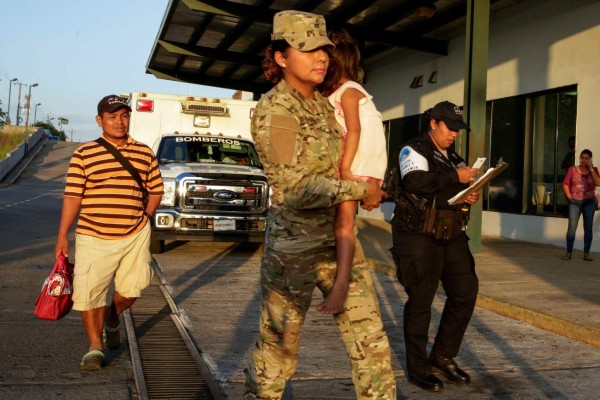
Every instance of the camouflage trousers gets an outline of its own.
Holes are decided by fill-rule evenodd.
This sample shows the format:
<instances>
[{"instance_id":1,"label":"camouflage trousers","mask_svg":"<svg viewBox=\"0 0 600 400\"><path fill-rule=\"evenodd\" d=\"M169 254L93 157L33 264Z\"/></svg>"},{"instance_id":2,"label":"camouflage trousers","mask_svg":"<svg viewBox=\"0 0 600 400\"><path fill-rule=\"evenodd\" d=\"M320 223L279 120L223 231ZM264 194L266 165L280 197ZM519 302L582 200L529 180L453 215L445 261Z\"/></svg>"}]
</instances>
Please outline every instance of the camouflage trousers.
<instances>
[{"instance_id":1,"label":"camouflage trousers","mask_svg":"<svg viewBox=\"0 0 600 400\"><path fill-rule=\"evenodd\" d=\"M336 272L335 254L327 249L319 255L319 250L306 254L293 254L277 252L266 248L263 257L261 272L262 299L260 307L260 334L253 356L253 366L246 370L246 390L245 399L281 399L286 383L296 371L299 346L300 332L316 286L326 295L330 292L334 283ZM348 295L345 305L345 311L334 316L342 336L351 364L354 385L358 399L396 399L396 381L391 365L391 354L387 336L383 326L376 296L361 246L357 240L355 263L352 269Z\"/></svg>"}]
</instances>

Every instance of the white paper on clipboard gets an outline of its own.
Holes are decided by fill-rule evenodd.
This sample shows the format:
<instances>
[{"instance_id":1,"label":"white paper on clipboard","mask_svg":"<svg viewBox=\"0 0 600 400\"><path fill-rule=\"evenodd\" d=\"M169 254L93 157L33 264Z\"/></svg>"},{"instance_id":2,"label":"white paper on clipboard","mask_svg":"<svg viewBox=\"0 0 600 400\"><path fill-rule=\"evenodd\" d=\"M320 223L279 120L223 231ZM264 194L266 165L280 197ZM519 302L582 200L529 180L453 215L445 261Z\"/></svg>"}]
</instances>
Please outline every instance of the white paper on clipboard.
<instances>
[{"instance_id":1,"label":"white paper on clipboard","mask_svg":"<svg viewBox=\"0 0 600 400\"><path fill-rule=\"evenodd\" d=\"M454 205L463 203L466 198L469 194L474 192L478 190L497 176L508 167L508 163L503 162L501 157L497 166L490 168L471 185L448 200L448 205Z\"/></svg>"},{"instance_id":2,"label":"white paper on clipboard","mask_svg":"<svg viewBox=\"0 0 600 400\"><path fill-rule=\"evenodd\" d=\"M486 157L479 157L475 162L472 167L473 169L477 169L481 168L481 167L484 163L486 159Z\"/></svg>"}]
</instances>

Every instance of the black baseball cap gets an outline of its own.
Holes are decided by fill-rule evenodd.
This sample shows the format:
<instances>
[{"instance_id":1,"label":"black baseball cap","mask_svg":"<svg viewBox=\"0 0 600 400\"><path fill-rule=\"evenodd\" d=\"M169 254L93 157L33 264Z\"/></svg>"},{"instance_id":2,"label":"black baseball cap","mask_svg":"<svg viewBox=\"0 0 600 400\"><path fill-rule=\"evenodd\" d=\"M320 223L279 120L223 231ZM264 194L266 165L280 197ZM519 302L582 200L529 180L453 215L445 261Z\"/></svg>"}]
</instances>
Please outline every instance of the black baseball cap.
<instances>
[{"instance_id":1,"label":"black baseball cap","mask_svg":"<svg viewBox=\"0 0 600 400\"><path fill-rule=\"evenodd\" d=\"M462 129L470 129L468 125L463 121L462 110L456 105L448 101L444 101L435 105L430 112L429 118L437 121L442 120L450 130L454 131L458 131Z\"/></svg>"},{"instance_id":2,"label":"black baseball cap","mask_svg":"<svg viewBox=\"0 0 600 400\"><path fill-rule=\"evenodd\" d=\"M103 112L112 113L122 108L126 108L130 112L132 111L131 107L127 103L127 99L116 95L107 95L99 102L97 107L98 115L101 115Z\"/></svg>"}]
</instances>

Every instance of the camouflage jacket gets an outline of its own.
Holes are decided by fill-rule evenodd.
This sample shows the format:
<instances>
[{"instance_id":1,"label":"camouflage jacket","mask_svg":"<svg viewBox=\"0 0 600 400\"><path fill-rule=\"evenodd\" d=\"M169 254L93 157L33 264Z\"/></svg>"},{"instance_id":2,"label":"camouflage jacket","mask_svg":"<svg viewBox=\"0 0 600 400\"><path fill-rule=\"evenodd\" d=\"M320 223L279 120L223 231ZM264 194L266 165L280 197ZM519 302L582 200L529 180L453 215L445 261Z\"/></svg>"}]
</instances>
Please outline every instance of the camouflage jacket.
<instances>
[{"instance_id":1,"label":"camouflage jacket","mask_svg":"<svg viewBox=\"0 0 600 400\"><path fill-rule=\"evenodd\" d=\"M268 222L267 245L278 251L298 253L324 246L334 246L333 221L336 204L345 201L362 199L366 193L366 183L339 180L339 167L343 146L341 131L334 117L333 110L327 99L316 91L313 100L307 99L283 80L260 100L253 115L251 131L258 153L267 175L272 192Z\"/></svg>"}]
</instances>

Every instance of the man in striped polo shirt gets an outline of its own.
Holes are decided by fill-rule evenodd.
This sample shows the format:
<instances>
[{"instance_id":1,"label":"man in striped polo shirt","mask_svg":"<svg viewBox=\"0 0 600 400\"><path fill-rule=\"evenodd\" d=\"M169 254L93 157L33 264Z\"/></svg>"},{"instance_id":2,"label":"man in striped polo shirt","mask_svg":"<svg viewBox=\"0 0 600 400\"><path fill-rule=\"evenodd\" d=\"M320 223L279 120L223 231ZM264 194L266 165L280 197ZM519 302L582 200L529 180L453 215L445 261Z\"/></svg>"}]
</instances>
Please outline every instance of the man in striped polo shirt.
<instances>
[{"instance_id":1,"label":"man in striped polo shirt","mask_svg":"<svg viewBox=\"0 0 600 400\"><path fill-rule=\"evenodd\" d=\"M148 200L144 207L143 193L137 181L105 147L95 141L82 144L75 151L69 164L57 241L55 251L57 257L62 252L67 256L69 248L68 232L79 214L76 232L73 309L81 311L82 318L90 344L80 366L82 370L96 370L102 368L104 357L103 331L106 345L110 350L119 347L121 339L119 325L119 315L132 305L150 283L153 273L150 265L151 257L149 246L151 228L150 219L160 202L163 192L163 182L155 156L149 147L133 139L128 135L131 109L124 98L109 94L98 103L96 120L102 131L102 137L116 148L137 170L148 194ZM106 307L109 286L114 282L114 290L111 306Z\"/></svg>"}]
</instances>

